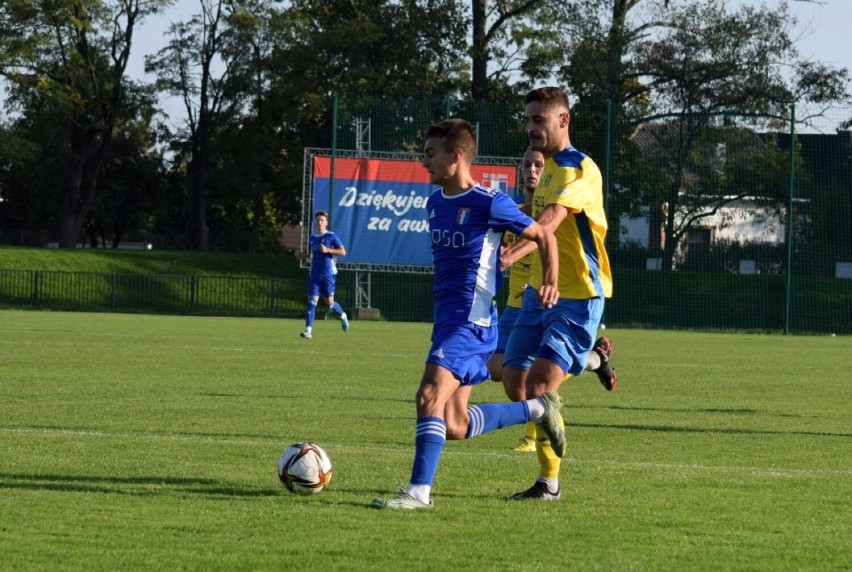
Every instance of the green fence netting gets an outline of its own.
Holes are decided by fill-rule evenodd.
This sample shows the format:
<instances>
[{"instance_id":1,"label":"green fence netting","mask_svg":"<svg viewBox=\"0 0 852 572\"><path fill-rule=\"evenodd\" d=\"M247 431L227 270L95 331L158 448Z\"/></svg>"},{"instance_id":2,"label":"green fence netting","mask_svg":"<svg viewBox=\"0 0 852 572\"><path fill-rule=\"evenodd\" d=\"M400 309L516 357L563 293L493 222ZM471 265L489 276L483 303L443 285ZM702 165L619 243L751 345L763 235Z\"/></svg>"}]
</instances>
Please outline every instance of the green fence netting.
<instances>
[{"instance_id":1,"label":"green fence netting","mask_svg":"<svg viewBox=\"0 0 852 572\"><path fill-rule=\"evenodd\" d=\"M596 160L604 173L607 214L611 228L607 240L615 281L614 296L607 304L604 320L609 326L852 334L852 132L842 126L852 118L852 108L824 110L817 115L791 107L783 118L730 114L661 114L645 118L625 118L608 107L598 115L578 110L571 117L572 144ZM0 305L131 311L152 311L297 317L304 311L305 272L288 281L193 277L23 273L19 270L0 270ZM526 147L521 102L466 102L447 99L343 99L335 101L333 133L315 145L364 152L420 152L426 126L445 117L464 117L475 126L481 155L520 157ZM385 271L340 273L336 297L347 309L366 303L388 320L431 321L431 276ZM505 292L496 301L502 307Z\"/></svg>"}]
</instances>

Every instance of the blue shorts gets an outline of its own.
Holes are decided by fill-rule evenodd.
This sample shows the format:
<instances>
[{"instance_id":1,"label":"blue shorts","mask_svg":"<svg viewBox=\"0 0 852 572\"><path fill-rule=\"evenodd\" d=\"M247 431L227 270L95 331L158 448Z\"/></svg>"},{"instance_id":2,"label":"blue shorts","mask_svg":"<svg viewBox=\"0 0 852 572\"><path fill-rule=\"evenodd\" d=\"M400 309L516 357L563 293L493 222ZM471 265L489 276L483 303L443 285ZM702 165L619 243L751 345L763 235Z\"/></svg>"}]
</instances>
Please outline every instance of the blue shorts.
<instances>
[{"instance_id":1,"label":"blue shorts","mask_svg":"<svg viewBox=\"0 0 852 572\"><path fill-rule=\"evenodd\" d=\"M490 356L494 353L497 343L497 329L496 325L485 327L470 323L462 325L433 325L432 342L426 362L439 365L449 370L459 379L462 385L476 385L490 378L486 363Z\"/></svg>"},{"instance_id":2,"label":"blue shorts","mask_svg":"<svg viewBox=\"0 0 852 572\"><path fill-rule=\"evenodd\" d=\"M336 279L336 275L328 275L316 277L311 276L308 281L308 297L311 298L316 297L321 295L326 298L334 296Z\"/></svg>"},{"instance_id":3,"label":"blue shorts","mask_svg":"<svg viewBox=\"0 0 852 572\"><path fill-rule=\"evenodd\" d=\"M579 375L584 371L588 352L592 349L604 308L604 298L593 298L580 300L572 299L561 299L552 309L542 310L534 289L528 289L524 297L522 308L511 334L505 352L504 364L517 370L528 371L536 357L541 357L552 361L561 367L564 374Z\"/></svg>"},{"instance_id":4,"label":"blue shorts","mask_svg":"<svg viewBox=\"0 0 852 572\"><path fill-rule=\"evenodd\" d=\"M494 353L504 353L508 340L509 336L518 316L520 313L520 308L507 306L500 316L498 324L498 338L497 347Z\"/></svg>"}]
</instances>

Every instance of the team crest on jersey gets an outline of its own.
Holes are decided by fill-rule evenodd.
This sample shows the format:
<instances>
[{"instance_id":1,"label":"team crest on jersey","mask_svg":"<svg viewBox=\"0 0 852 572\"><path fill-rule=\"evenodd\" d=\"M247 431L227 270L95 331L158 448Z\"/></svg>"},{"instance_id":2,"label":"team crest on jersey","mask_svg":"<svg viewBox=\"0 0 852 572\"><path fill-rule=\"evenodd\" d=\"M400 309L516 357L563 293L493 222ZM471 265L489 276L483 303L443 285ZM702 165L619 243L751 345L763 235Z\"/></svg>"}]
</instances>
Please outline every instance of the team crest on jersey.
<instances>
[{"instance_id":1,"label":"team crest on jersey","mask_svg":"<svg viewBox=\"0 0 852 572\"><path fill-rule=\"evenodd\" d=\"M465 224L469 220L470 214L470 208L460 208L457 213L456 220L457 224Z\"/></svg>"}]
</instances>

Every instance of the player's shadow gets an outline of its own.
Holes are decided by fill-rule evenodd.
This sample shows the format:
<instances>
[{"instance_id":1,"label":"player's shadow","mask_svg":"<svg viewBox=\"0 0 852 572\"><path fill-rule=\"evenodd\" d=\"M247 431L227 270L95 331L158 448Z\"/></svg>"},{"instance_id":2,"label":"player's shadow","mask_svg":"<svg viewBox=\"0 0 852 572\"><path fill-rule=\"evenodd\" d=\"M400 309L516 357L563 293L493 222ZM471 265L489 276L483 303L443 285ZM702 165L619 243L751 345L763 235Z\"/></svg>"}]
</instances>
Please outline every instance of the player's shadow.
<instances>
[{"instance_id":1,"label":"player's shadow","mask_svg":"<svg viewBox=\"0 0 852 572\"><path fill-rule=\"evenodd\" d=\"M822 431L779 430L735 428L690 427L666 425L632 424L606 424L584 423L574 423L568 422L567 426L600 429L635 430L658 432L672 432L735 435L798 435L818 437L852 437L852 433L842 433Z\"/></svg>"},{"instance_id":2,"label":"player's shadow","mask_svg":"<svg viewBox=\"0 0 852 572\"><path fill-rule=\"evenodd\" d=\"M109 477L78 475L24 474L0 473L0 489L49 490L64 492L97 492L136 496L145 496L167 494L177 492L216 497L260 497L277 495L278 491L273 488L259 488L222 482L215 479L147 476L129 477Z\"/></svg>"},{"instance_id":3,"label":"player's shadow","mask_svg":"<svg viewBox=\"0 0 852 572\"><path fill-rule=\"evenodd\" d=\"M618 405L596 405L574 404L567 404L568 409L602 409L618 411L656 412L671 413L691 413L714 414L741 415L762 415L770 417L797 418L801 418L806 417L799 413L789 413L771 412L750 408L690 408L656 407L628 406Z\"/></svg>"}]
</instances>

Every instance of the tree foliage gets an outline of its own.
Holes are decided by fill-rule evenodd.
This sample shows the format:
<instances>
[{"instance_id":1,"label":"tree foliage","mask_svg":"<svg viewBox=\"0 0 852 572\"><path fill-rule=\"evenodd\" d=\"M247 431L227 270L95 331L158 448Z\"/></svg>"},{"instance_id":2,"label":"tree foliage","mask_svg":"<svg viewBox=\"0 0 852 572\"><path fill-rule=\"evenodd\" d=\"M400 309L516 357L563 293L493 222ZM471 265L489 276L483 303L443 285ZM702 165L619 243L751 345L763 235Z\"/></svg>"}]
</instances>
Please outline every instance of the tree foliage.
<instances>
[{"instance_id":1,"label":"tree foliage","mask_svg":"<svg viewBox=\"0 0 852 572\"><path fill-rule=\"evenodd\" d=\"M481 148L502 154L521 153L517 117L522 93L544 83L566 86L572 97L572 141L615 172L615 181L631 181L612 188L608 212L614 227L619 216L664 204L669 212L693 213L678 220L699 220L702 212L718 207L721 187L729 197L738 193L726 182L744 174L750 156L726 136L738 127L777 127L788 122L792 102L826 106L848 100L849 71L799 57L793 35L796 24L784 2L777 9L747 5L734 10L723 0L570 0L558 3L530 0L454 2L447 0L195 0L192 16L171 26L164 49L147 57L147 69L157 76L154 85L140 85L125 78L128 55L141 21L169 0L62 0L44 3L9 0L0 6L0 72L8 79L7 109L16 114L4 123L0 153L0 225L20 226L70 247L84 230L94 240L113 243L132 232L181 233L163 243L191 248L261 250L275 248L279 225L300 220L304 148L346 139L353 114L382 121L381 134L395 150L417 149L419 130L445 112L461 113L489 127ZM658 115L669 125L664 152L651 158L627 137L616 138L609 155L607 117L634 130ZM181 116L154 123L153 92L181 101ZM705 163L722 142L728 146L723 172ZM661 221L670 240L686 236L689 230L674 220ZM753 187L770 197L778 184L757 177ZM335 100L343 101L336 134L332 132Z\"/></svg>"},{"instance_id":2,"label":"tree foliage","mask_svg":"<svg viewBox=\"0 0 852 572\"><path fill-rule=\"evenodd\" d=\"M62 178L63 194L58 236L60 246L74 247L91 207L116 126L127 115L128 91L133 88L125 77L134 31L143 18L160 7L163 2L136 0L117 0L110 2L95 0L66 0L36 3L10 0L0 7L0 70L11 83L11 104L19 110L36 111L50 117L56 128L56 137L64 141L60 155L63 159Z\"/></svg>"}]
</instances>

